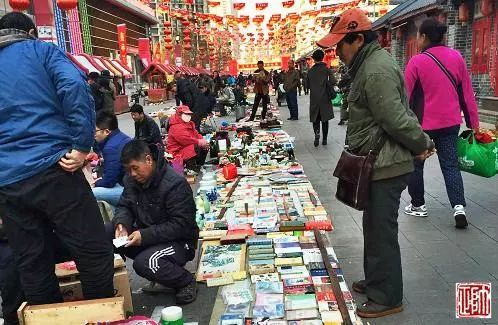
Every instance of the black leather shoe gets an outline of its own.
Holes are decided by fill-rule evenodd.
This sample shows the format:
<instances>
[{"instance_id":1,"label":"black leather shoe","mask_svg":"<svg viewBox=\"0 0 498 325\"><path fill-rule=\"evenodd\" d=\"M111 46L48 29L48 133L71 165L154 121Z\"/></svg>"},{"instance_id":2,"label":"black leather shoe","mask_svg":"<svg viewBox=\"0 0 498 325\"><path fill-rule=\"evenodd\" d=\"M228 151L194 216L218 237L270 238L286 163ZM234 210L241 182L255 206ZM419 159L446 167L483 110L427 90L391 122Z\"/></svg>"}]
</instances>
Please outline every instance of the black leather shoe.
<instances>
[{"instance_id":1,"label":"black leather shoe","mask_svg":"<svg viewBox=\"0 0 498 325\"><path fill-rule=\"evenodd\" d=\"M358 280L360 281L353 282L352 287L354 291L360 294L365 294L366 292L366 284L365 280Z\"/></svg>"},{"instance_id":2,"label":"black leather shoe","mask_svg":"<svg viewBox=\"0 0 498 325\"><path fill-rule=\"evenodd\" d=\"M374 318L381 317L397 313L403 311L403 305L401 304L397 306L386 306L377 304L370 300L362 304L357 307L357 315L363 318Z\"/></svg>"},{"instance_id":3,"label":"black leather shoe","mask_svg":"<svg viewBox=\"0 0 498 325\"><path fill-rule=\"evenodd\" d=\"M323 139L322 141L322 145L325 146L328 144L328 143L327 139Z\"/></svg>"},{"instance_id":4,"label":"black leather shoe","mask_svg":"<svg viewBox=\"0 0 498 325\"><path fill-rule=\"evenodd\" d=\"M346 124L346 120L339 120L341 121L337 124L340 125L345 125Z\"/></svg>"},{"instance_id":5,"label":"black leather shoe","mask_svg":"<svg viewBox=\"0 0 498 325\"><path fill-rule=\"evenodd\" d=\"M317 147L319 146L320 136L319 134L315 134L314 146Z\"/></svg>"}]
</instances>

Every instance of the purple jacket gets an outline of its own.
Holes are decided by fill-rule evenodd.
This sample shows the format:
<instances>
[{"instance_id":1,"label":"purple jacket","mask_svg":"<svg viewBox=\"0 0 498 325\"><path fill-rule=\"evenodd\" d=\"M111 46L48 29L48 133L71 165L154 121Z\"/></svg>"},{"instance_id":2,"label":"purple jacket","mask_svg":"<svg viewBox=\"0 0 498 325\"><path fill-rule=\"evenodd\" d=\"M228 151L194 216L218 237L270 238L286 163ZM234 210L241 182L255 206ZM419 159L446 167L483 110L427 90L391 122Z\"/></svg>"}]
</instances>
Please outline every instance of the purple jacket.
<instances>
[{"instance_id":1,"label":"purple jacket","mask_svg":"<svg viewBox=\"0 0 498 325\"><path fill-rule=\"evenodd\" d=\"M424 130L435 130L462 124L461 110L465 114L468 128L475 128L479 127L479 121L478 110L469 74L464 60L459 52L445 46L436 46L427 50L441 62L461 86L465 101L465 105L460 106L458 93L448 77L430 57L424 54L419 54L411 58L405 70L405 81L410 103L418 102L416 113Z\"/></svg>"}]
</instances>

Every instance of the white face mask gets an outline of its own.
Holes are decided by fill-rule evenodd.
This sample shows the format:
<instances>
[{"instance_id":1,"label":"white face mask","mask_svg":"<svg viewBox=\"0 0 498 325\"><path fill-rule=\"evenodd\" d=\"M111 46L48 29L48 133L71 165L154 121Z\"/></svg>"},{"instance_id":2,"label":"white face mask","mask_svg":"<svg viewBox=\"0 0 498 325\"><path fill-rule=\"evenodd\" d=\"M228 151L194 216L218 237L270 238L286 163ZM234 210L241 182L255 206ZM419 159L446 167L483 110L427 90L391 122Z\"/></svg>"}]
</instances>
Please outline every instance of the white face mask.
<instances>
[{"instance_id":1,"label":"white face mask","mask_svg":"<svg viewBox=\"0 0 498 325\"><path fill-rule=\"evenodd\" d=\"M192 116L188 114L182 114L181 119L185 122L187 123L191 121Z\"/></svg>"}]
</instances>

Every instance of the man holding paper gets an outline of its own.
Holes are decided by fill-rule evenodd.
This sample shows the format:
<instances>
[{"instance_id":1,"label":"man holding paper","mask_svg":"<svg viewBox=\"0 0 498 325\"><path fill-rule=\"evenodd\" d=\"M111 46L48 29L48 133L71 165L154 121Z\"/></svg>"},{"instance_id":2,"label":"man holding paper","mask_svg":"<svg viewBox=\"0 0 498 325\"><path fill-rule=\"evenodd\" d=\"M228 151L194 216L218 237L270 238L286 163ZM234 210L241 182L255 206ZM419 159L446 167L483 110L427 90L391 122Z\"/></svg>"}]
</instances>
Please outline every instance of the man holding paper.
<instances>
[{"instance_id":1,"label":"man holding paper","mask_svg":"<svg viewBox=\"0 0 498 325\"><path fill-rule=\"evenodd\" d=\"M124 179L124 190L117 207L116 215L113 220L112 228L107 230L116 238L114 242L119 252L134 260L133 266L137 274L151 281L176 290L176 304L185 304L193 302L196 298L196 283L191 273L184 269L184 265L194 258L199 232L195 219L196 210L191 188L184 177L177 174L164 160L158 153L157 145L149 145L139 140L132 140L122 149L121 160L127 173Z\"/></svg>"}]
</instances>

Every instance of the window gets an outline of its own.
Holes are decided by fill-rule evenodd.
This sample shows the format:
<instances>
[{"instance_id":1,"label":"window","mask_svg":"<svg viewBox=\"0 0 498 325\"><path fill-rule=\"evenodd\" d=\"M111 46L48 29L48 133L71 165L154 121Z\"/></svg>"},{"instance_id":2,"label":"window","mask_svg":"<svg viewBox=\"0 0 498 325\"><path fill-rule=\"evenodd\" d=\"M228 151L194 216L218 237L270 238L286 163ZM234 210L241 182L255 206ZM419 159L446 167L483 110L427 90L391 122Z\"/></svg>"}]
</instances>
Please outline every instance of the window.
<instances>
[{"instance_id":1,"label":"window","mask_svg":"<svg viewBox=\"0 0 498 325\"><path fill-rule=\"evenodd\" d=\"M491 20L488 18L484 18L474 22L473 27L472 50L472 72L478 74L483 74L488 72L488 64L490 57L489 49L490 41Z\"/></svg>"}]
</instances>

